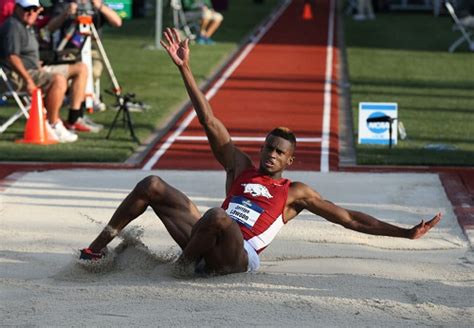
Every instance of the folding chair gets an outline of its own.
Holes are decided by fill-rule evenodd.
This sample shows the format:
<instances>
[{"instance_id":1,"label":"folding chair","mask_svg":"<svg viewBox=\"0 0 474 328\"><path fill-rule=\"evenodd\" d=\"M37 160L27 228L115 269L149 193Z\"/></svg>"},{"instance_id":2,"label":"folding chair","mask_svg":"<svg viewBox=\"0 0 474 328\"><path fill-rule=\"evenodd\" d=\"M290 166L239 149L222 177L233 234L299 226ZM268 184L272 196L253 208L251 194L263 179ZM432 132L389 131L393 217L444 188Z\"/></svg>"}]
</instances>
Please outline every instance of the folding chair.
<instances>
[{"instance_id":1,"label":"folding chair","mask_svg":"<svg viewBox=\"0 0 474 328\"><path fill-rule=\"evenodd\" d=\"M472 31L471 31L474 27L463 24L456 14L453 5L449 2L445 2L445 5L455 24L454 28L461 32L462 36L452 43L448 50L450 52L454 52L456 48L458 48L462 43L467 42L469 47L470 51L474 51L474 40L471 39Z\"/></svg>"},{"instance_id":2,"label":"folding chair","mask_svg":"<svg viewBox=\"0 0 474 328\"><path fill-rule=\"evenodd\" d=\"M184 32L185 36L191 40L195 40L198 32L199 26L199 20L201 15L199 11L184 12L181 0L170 0L170 6L172 10L173 20L173 24L175 28L179 30Z\"/></svg>"},{"instance_id":3,"label":"folding chair","mask_svg":"<svg viewBox=\"0 0 474 328\"><path fill-rule=\"evenodd\" d=\"M19 110L0 126L0 133L2 133L11 125L18 119L22 116L25 116L28 120L29 116L28 112L30 108L30 99L27 93L18 93L9 81L7 76L3 69L0 66L0 76L3 81L3 83L7 88L5 92L2 92L2 97L4 96L8 98L13 97L19 108Z\"/></svg>"}]
</instances>

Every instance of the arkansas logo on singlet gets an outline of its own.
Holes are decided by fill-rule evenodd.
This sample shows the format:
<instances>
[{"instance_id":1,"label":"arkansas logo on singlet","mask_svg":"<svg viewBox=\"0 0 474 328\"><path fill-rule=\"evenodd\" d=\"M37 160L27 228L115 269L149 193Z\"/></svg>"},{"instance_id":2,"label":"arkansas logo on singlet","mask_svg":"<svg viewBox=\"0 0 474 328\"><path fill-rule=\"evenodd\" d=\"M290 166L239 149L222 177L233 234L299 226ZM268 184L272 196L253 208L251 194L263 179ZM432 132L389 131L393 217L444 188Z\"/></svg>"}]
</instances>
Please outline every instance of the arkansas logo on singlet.
<instances>
[{"instance_id":1,"label":"arkansas logo on singlet","mask_svg":"<svg viewBox=\"0 0 474 328\"><path fill-rule=\"evenodd\" d=\"M266 187L260 184L249 183L247 184L242 184L243 187L244 185L244 193L250 193L253 197L257 197L261 196L265 197L269 199L274 197L270 194L270 193Z\"/></svg>"}]
</instances>

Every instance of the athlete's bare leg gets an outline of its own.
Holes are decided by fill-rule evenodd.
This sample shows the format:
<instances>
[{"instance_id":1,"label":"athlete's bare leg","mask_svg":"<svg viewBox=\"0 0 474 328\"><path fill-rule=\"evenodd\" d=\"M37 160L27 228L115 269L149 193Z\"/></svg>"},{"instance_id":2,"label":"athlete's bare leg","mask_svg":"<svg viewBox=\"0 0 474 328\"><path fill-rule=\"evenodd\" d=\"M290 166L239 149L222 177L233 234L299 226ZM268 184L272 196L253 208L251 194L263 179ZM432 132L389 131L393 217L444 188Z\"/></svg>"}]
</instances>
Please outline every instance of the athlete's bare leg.
<instances>
[{"instance_id":1,"label":"athlete's bare leg","mask_svg":"<svg viewBox=\"0 0 474 328\"><path fill-rule=\"evenodd\" d=\"M207 211L202 218L195 204L184 194L156 176L149 176L138 183L134 189L122 202L115 212L107 225L89 247L95 253L99 253L124 228L132 221L139 216L150 206L161 220L172 237L184 251L178 261L178 265L194 267L197 261L204 258L206 264L205 271L219 274L223 274L246 271L248 260L247 254L243 247L243 239L241 231L236 222L229 218L223 209L215 208Z\"/></svg>"},{"instance_id":2,"label":"athlete's bare leg","mask_svg":"<svg viewBox=\"0 0 474 328\"><path fill-rule=\"evenodd\" d=\"M200 214L196 206L188 197L178 190L168 184L160 178L156 176L149 176L138 183L131 193L124 199L113 215L108 224L89 247L94 252L99 253L106 245L112 241L115 236L133 220L140 216L150 205L161 220L172 237L183 250L190 240L193 227L200 217Z\"/></svg>"},{"instance_id":3,"label":"athlete's bare leg","mask_svg":"<svg viewBox=\"0 0 474 328\"><path fill-rule=\"evenodd\" d=\"M178 260L178 264L185 266L196 262L204 258L206 272L216 274L226 274L247 271L248 257L243 245L243 238L240 229L235 221L230 218L222 208L214 208L207 211L201 219L196 224L193 229L191 237L181 256Z\"/></svg>"}]
</instances>

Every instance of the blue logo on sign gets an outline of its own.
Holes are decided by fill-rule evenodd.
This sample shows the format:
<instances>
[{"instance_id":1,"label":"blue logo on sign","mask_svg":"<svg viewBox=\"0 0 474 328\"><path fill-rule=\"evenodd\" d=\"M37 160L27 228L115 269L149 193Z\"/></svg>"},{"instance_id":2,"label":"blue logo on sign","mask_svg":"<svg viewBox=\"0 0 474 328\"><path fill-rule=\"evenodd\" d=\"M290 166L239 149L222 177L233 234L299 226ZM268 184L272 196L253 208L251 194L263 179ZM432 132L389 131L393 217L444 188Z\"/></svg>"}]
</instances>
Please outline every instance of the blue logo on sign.
<instances>
[{"instance_id":1,"label":"blue logo on sign","mask_svg":"<svg viewBox=\"0 0 474 328\"><path fill-rule=\"evenodd\" d=\"M386 132L389 128L390 123L386 122L371 122L367 123L367 126L370 131L374 133L379 134ZM378 117L382 117L386 116L386 114L382 112L374 112L367 118L369 119Z\"/></svg>"}]
</instances>

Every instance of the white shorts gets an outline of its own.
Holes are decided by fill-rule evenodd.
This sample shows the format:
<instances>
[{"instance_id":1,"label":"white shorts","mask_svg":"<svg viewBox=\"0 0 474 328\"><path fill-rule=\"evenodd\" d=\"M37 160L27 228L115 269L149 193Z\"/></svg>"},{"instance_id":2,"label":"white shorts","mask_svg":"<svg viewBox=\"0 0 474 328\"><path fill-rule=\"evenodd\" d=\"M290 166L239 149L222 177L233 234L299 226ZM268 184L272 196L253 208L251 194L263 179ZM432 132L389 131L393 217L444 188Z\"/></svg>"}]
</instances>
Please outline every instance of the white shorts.
<instances>
[{"instance_id":1,"label":"white shorts","mask_svg":"<svg viewBox=\"0 0 474 328\"><path fill-rule=\"evenodd\" d=\"M187 11L185 12L185 16L188 22L190 21L203 20L209 20L219 22L223 21L223 15L218 12L217 12L206 7L204 7L198 10L193 10Z\"/></svg>"},{"instance_id":2,"label":"white shorts","mask_svg":"<svg viewBox=\"0 0 474 328\"><path fill-rule=\"evenodd\" d=\"M202 12L202 19L207 20L213 20L211 21L221 22L223 19L223 15L218 12L217 12L206 7L203 7Z\"/></svg>"},{"instance_id":3,"label":"white shorts","mask_svg":"<svg viewBox=\"0 0 474 328\"><path fill-rule=\"evenodd\" d=\"M51 65L43 66L43 69L47 72L51 74L57 74L61 75L67 79L69 75L69 65L67 64L61 64L57 65Z\"/></svg>"},{"instance_id":4,"label":"white shorts","mask_svg":"<svg viewBox=\"0 0 474 328\"><path fill-rule=\"evenodd\" d=\"M251 272L256 271L259 269L260 265L260 261L259 256L256 251L250 244L248 241L244 240L243 243L244 248L248 255L248 257L247 272ZM199 262L196 264L195 269L195 273L204 273L206 264L204 258L201 258Z\"/></svg>"},{"instance_id":5,"label":"white shorts","mask_svg":"<svg viewBox=\"0 0 474 328\"><path fill-rule=\"evenodd\" d=\"M257 271L259 269L260 265L260 261L259 256L256 251L250 244L248 241L244 240L244 248L246 251L248 255L248 261L247 272Z\"/></svg>"}]
</instances>

